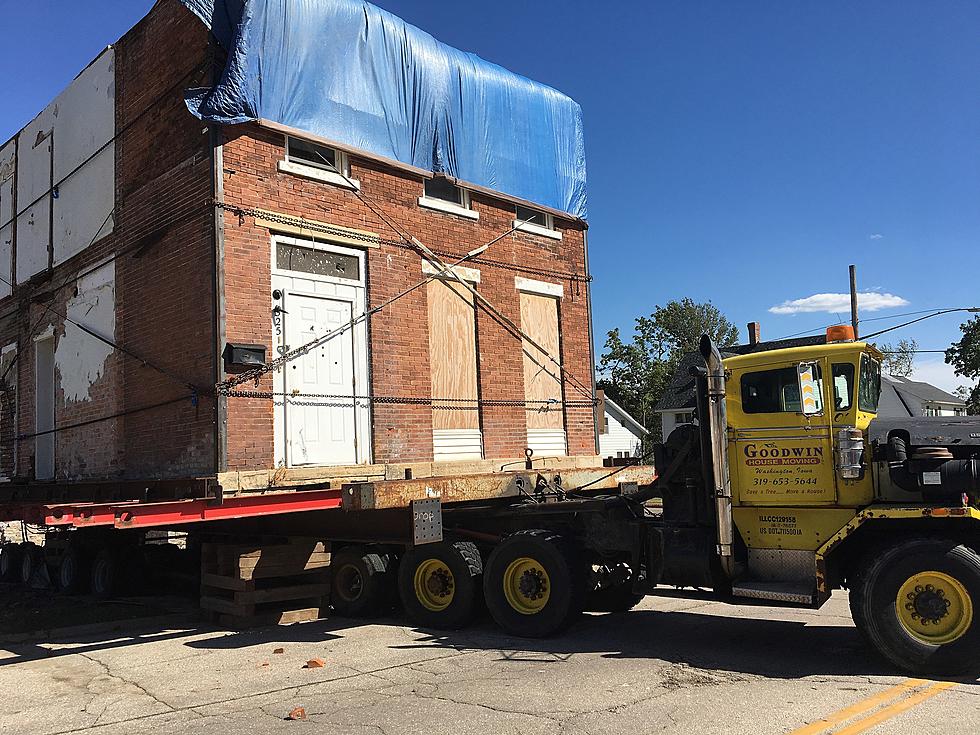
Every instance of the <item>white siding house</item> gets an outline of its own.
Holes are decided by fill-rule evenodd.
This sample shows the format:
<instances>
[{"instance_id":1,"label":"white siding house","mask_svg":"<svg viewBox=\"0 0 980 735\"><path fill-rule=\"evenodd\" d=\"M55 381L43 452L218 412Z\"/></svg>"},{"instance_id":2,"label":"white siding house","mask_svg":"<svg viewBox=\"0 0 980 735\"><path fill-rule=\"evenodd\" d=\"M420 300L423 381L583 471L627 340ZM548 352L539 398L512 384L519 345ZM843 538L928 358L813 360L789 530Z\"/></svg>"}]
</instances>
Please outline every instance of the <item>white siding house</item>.
<instances>
[{"instance_id":1,"label":"white siding house","mask_svg":"<svg viewBox=\"0 0 980 735\"><path fill-rule=\"evenodd\" d=\"M605 421L599 436L600 455L604 458L626 458L639 456L643 438L650 432L623 409L609 398L605 398Z\"/></svg>"}]
</instances>

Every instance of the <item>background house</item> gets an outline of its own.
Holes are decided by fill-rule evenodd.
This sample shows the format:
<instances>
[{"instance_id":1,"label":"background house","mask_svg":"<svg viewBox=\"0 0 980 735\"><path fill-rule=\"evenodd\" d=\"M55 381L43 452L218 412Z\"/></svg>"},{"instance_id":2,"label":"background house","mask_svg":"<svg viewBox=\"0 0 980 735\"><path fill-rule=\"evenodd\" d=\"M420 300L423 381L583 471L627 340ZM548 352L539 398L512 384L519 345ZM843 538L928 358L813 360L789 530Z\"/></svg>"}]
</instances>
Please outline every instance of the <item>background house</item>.
<instances>
[{"instance_id":1,"label":"background house","mask_svg":"<svg viewBox=\"0 0 980 735\"><path fill-rule=\"evenodd\" d=\"M928 383L895 376L882 375L882 390L879 406L879 416L884 417L951 416L967 416L966 402Z\"/></svg>"},{"instance_id":2,"label":"background house","mask_svg":"<svg viewBox=\"0 0 980 735\"><path fill-rule=\"evenodd\" d=\"M604 422L600 425L599 440L600 456L604 458L626 458L640 456L644 437L650 432L624 409L609 398L604 398Z\"/></svg>"}]
</instances>

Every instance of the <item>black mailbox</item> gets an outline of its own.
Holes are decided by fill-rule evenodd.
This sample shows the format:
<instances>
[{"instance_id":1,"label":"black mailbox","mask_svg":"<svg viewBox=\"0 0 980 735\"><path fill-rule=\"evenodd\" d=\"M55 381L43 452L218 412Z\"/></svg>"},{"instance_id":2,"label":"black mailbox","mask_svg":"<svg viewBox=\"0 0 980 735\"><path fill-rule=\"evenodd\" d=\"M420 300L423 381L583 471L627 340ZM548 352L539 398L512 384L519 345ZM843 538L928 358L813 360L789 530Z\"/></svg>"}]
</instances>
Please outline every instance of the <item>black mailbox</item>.
<instances>
[{"instance_id":1,"label":"black mailbox","mask_svg":"<svg viewBox=\"0 0 980 735\"><path fill-rule=\"evenodd\" d=\"M236 373L266 366L266 347L263 345L227 343L223 353L225 373Z\"/></svg>"}]
</instances>

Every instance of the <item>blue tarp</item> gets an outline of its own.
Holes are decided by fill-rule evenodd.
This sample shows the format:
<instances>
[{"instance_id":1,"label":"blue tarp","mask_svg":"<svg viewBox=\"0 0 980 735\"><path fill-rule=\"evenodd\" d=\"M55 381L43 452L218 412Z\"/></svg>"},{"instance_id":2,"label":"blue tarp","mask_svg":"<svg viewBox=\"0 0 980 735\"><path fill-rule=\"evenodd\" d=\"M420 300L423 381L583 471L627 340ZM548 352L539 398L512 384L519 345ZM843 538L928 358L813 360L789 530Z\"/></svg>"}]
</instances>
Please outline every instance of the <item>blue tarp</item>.
<instances>
[{"instance_id":1,"label":"blue tarp","mask_svg":"<svg viewBox=\"0 0 980 735\"><path fill-rule=\"evenodd\" d=\"M204 21L228 53L228 64L217 87L187 92L190 111L203 119L227 125L265 119L345 145L555 209L586 219L586 175L582 114L579 104L553 89L444 44L393 15L362 0L180 0Z\"/></svg>"}]
</instances>

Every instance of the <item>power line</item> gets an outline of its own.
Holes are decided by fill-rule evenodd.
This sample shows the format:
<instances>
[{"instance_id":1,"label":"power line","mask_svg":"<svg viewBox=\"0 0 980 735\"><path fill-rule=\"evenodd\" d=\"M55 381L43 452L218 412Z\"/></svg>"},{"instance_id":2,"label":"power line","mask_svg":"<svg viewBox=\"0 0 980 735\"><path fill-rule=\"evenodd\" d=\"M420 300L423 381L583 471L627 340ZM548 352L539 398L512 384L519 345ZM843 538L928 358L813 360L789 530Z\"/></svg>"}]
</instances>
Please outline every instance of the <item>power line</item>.
<instances>
[{"instance_id":1,"label":"power line","mask_svg":"<svg viewBox=\"0 0 980 735\"><path fill-rule=\"evenodd\" d=\"M941 314L964 310L968 309L950 308L934 308L869 318L861 318L862 323L874 321L879 321L896 319L908 316L914 316L922 314L932 313ZM774 342L795 337L817 333L842 323L842 321L827 324L823 327L814 328L777 338ZM893 329L896 329L906 325L899 325ZM863 335L860 339L866 339Z\"/></svg>"}]
</instances>

